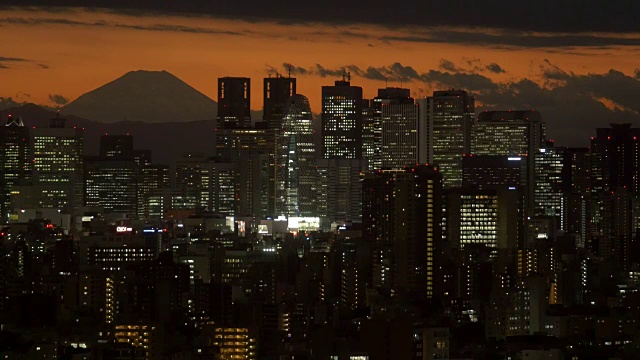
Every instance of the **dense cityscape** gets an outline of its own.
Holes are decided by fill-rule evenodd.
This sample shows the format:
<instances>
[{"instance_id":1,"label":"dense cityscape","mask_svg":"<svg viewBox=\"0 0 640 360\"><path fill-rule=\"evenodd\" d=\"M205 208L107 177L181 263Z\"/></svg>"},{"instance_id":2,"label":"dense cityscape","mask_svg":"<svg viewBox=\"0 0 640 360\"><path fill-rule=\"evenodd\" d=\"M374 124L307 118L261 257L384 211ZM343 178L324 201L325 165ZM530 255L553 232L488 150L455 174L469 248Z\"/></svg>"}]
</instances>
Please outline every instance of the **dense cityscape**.
<instances>
[{"instance_id":1,"label":"dense cityscape","mask_svg":"<svg viewBox=\"0 0 640 360\"><path fill-rule=\"evenodd\" d=\"M10 359L325 359L329 360L430 359L634 359L640 348L640 129L621 122L592 130L588 148L563 147L547 137L545 115L532 108L476 112L474 95L462 89L443 89L415 100L409 88L385 87L369 100L346 72L333 83L322 87L321 109L312 109L307 97L296 92L297 78L278 74L264 78L262 119L251 118L251 79L242 77L219 77L217 122L211 125L211 152L182 154L174 164L153 163L151 151L134 147L133 135L103 134L98 156L84 153L85 132L58 113L46 128L31 126L32 119L9 115L0 129L0 239L0 357Z\"/></svg>"}]
</instances>

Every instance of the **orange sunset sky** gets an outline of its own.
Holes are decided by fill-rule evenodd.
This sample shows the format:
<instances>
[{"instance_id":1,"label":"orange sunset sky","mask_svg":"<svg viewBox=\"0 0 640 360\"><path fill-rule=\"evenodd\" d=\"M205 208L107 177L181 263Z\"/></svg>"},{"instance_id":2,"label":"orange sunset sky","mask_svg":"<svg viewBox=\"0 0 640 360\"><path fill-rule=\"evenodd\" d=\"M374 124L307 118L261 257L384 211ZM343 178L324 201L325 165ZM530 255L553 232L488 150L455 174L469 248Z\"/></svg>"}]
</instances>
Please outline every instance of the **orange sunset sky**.
<instances>
[{"instance_id":1,"label":"orange sunset sky","mask_svg":"<svg viewBox=\"0 0 640 360\"><path fill-rule=\"evenodd\" d=\"M574 77L591 74L605 74L613 68L628 80L634 79L640 47L638 34L581 33L577 35L591 39L612 39L612 45L589 46L590 40L556 46L554 40L575 34L553 34L484 28L465 28L381 26L369 24L285 23L267 20L244 21L201 16L127 15L105 10L89 10L76 8L54 9L12 7L0 9L0 97L12 97L15 101L54 105L49 99L49 94L60 94L71 101L79 96L133 70L167 70L211 98L216 99L216 78L224 76L247 76L252 78L252 107L258 111L262 106L262 78L277 70L284 73L283 62L305 69L320 67L335 70L352 65L364 70L370 67L385 70L396 62L421 74L436 71L433 75L467 74L501 85L530 79L544 89L557 86L555 79L542 75L556 70ZM309 96L313 112L320 112L321 85L331 85L337 76L321 76L319 70L298 74L298 92ZM465 88L466 82L404 79L404 86L411 88L415 97L427 95L429 91L450 87ZM363 86L365 97L375 97L377 88L386 86L384 80L371 79L352 73L352 84ZM616 98L599 92L590 96L607 108L638 112ZM390 86L400 86L399 73L388 69ZM483 89L469 89L477 95L477 102L483 104ZM488 71L487 66L492 63L499 64L500 71ZM478 33L485 37L478 40Z\"/></svg>"},{"instance_id":2,"label":"orange sunset sky","mask_svg":"<svg viewBox=\"0 0 640 360\"><path fill-rule=\"evenodd\" d=\"M223 76L247 76L253 79L253 109L261 108L262 78L268 75L270 65L283 72L282 63L291 63L297 66L310 67L317 63L327 67L338 68L345 65L370 66L385 66L397 62L421 71L438 68L441 58L461 63L472 57L484 63L496 62L506 69L507 73L490 76L496 80L507 81L524 77L536 78L545 59L562 68L571 68L575 73L605 72L612 68L632 74L638 65L633 56L638 54L639 48L592 49L584 48L577 52L543 48L527 49L502 48L480 44L413 43L405 41L382 41L381 36L406 33L412 30L400 28L392 29L368 25L337 26L320 24L282 25L270 21L254 22L197 17L161 16L137 17L82 10L69 10L61 13L33 10L2 10L0 33L3 57L24 59L29 61L13 62L0 72L2 95L38 103L48 103L48 94L55 93L73 99L132 70L167 70L210 97L216 99L216 78ZM298 91L309 96L317 112L321 86L331 84L335 77L299 76ZM370 80L353 76L352 83L363 86L367 97L374 97L377 87L384 87L384 81ZM142 30L134 26L196 27L204 33L175 30ZM429 89L426 85L413 81L403 83L418 95L418 88ZM85 24L69 24L54 21L66 19ZM399 85L398 81L391 81L390 85ZM23 24L16 19L26 19ZM40 68L39 63L49 68Z\"/></svg>"}]
</instances>

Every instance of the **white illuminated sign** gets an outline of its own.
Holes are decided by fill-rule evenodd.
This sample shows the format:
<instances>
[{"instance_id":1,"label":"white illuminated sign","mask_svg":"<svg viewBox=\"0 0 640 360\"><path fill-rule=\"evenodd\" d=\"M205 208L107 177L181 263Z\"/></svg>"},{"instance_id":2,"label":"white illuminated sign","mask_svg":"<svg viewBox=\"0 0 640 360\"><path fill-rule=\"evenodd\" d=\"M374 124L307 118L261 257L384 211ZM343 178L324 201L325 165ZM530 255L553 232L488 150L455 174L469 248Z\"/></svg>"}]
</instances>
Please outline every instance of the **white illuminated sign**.
<instances>
[{"instance_id":1,"label":"white illuminated sign","mask_svg":"<svg viewBox=\"0 0 640 360\"><path fill-rule=\"evenodd\" d=\"M511 161L520 161L521 159L521 157L509 157L508 160Z\"/></svg>"},{"instance_id":2,"label":"white illuminated sign","mask_svg":"<svg viewBox=\"0 0 640 360\"><path fill-rule=\"evenodd\" d=\"M116 228L116 232L120 233L125 232L131 232L133 229L130 227L119 226Z\"/></svg>"}]
</instances>

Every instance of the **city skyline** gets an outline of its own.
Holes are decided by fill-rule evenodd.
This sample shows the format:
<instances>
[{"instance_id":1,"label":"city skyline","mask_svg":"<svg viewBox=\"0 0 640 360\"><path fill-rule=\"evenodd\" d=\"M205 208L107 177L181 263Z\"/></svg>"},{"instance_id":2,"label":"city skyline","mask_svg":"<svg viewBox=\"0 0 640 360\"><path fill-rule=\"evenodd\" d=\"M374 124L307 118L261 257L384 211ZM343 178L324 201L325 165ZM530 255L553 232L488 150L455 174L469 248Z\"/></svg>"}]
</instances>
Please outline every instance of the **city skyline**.
<instances>
[{"instance_id":1,"label":"city skyline","mask_svg":"<svg viewBox=\"0 0 640 360\"><path fill-rule=\"evenodd\" d=\"M256 94L261 92L262 79L278 72L286 76L291 63L291 75L299 79L298 92L309 97L313 113L320 113L321 86L333 83L344 70L351 72L353 85L363 87L364 98L373 98L378 88L393 86L411 88L413 98L419 98L435 90L462 88L478 97L477 110L531 108L541 111L558 130L556 137L573 137L572 128L587 122L590 127L603 126L610 121L634 121L639 111L629 93L640 89L633 55L640 51L638 36L632 32L605 32L530 30L513 33L502 27L484 25L476 31L466 27L378 25L362 23L288 22L259 17L250 21L243 19L147 12L138 13L99 9L14 7L4 9L0 22L0 35L5 45L0 57L1 71L6 88L0 96L16 101L59 106L130 71L141 69L170 71L212 99L217 99L216 79L225 76L251 77ZM251 108L259 111L262 106L260 96L253 96ZM11 36L11 32L20 32L20 37Z\"/></svg>"}]
</instances>

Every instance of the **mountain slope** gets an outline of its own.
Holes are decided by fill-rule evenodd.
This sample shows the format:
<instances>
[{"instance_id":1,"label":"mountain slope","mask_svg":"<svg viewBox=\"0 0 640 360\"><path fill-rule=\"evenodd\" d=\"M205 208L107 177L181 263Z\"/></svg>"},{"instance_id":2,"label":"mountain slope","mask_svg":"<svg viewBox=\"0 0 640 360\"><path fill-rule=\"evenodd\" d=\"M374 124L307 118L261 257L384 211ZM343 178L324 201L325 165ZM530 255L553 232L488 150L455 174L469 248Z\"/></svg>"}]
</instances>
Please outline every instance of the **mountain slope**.
<instances>
[{"instance_id":1,"label":"mountain slope","mask_svg":"<svg viewBox=\"0 0 640 360\"><path fill-rule=\"evenodd\" d=\"M106 123L113 123L126 120L151 123L177 122L215 119L217 111L217 103L173 75L165 71L146 71L141 70L129 72L117 79L81 96L61 109L63 115L71 114L94 121Z\"/></svg>"}]
</instances>

